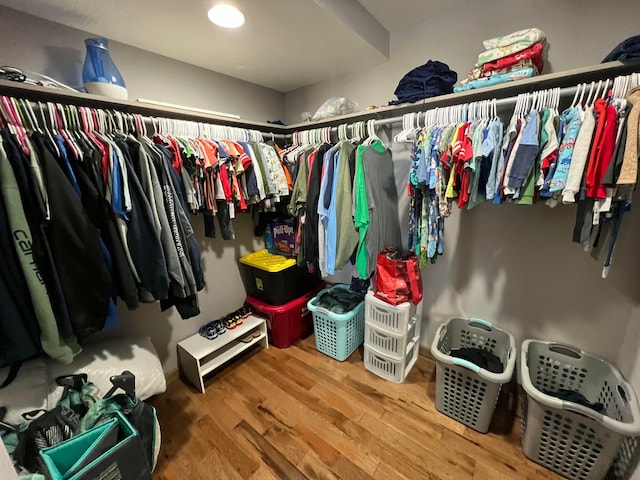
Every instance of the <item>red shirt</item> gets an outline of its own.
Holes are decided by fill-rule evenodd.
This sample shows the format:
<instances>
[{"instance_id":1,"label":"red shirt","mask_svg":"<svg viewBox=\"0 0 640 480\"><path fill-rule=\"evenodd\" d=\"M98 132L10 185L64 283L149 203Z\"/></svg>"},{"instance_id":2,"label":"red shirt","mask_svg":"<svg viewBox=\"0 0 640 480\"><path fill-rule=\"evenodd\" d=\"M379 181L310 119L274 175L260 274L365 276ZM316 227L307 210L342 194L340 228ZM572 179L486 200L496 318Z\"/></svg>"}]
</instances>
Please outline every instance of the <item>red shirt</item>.
<instances>
[{"instance_id":1,"label":"red shirt","mask_svg":"<svg viewBox=\"0 0 640 480\"><path fill-rule=\"evenodd\" d=\"M589 198L600 199L606 198L606 187L601 183L612 159L615 148L617 129L617 110L604 99L597 99L594 105L594 110L597 116L596 135L593 142L587 171L585 196Z\"/></svg>"}]
</instances>

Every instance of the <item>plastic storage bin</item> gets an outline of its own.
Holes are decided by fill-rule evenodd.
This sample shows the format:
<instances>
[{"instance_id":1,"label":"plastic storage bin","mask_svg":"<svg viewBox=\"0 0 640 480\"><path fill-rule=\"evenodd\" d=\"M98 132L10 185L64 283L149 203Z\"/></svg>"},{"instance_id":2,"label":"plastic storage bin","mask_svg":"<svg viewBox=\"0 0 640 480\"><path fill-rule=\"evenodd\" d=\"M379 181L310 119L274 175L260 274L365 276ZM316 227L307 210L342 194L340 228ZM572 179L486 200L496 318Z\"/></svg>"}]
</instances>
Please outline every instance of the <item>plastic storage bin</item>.
<instances>
[{"instance_id":1,"label":"plastic storage bin","mask_svg":"<svg viewBox=\"0 0 640 480\"><path fill-rule=\"evenodd\" d=\"M312 313L316 344L317 350L339 361L344 361L364 342L364 301L349 312L342 314L334 313L316 305L318 298L329 289L324 289L315 297L308 302L307 306ZM338 288L349 289L348 285L338 285L331 288Z\"/></svg>"},{"instance_id":2,"label":"plastic storage bin","mask_svg":"<svg viewBox=\"0 0 640 480\"><path fill-rule=\"evenodd\" d=\"M380 353L399 359L408 356L411 352L413 342L419 339L418 321L416 317L412 317L407 327L409 329L404 333L396 333L388 331L382 328L378 328L368 323L367 318L365 313L365 344L372 347Z\"/></svg>"},{"instance_id":3,"label":"plastic storage bin","mask_svg":"<svg viewBox=\"0 0 640 480\"><path fill-rule=\"evenodd\" d=\"M317 292L324 284L322 283L309 293L297 299L291 301L283 305L277 306L270 305L263 302L250 296L247 297L245 302L253 309L255 314L266 319L269 336L269 343L279 348L286 348L290 346L299 339L309 336L313 331L312 313L307 309L307 303Z\"/></svg>"},{"instance_id":4,"label":"plastic storage bin","mask_svg":"<svg viewBox=\"0 0 640 480\"><path fill-rule=\"evenodd\" d=\"M522 443L524 452L532 460L568 478L579 480L603 479L619 452L622 457L633 454L631 449L621 447L625 441L640 434L640 413L635 392L616 368L604 360L569 346L545 341L525 340L522 345L520 368L523 386L526 393ZM604 413L599 413L587 407L549 395L543 392L556 392L561 389L578 392L591 402L603 403ZM619 465L630 465L629 458L619 458ZM616 472L622 476L627 472Z\"/></svg>"},{"instance_id":5,"label":"plastic storage bin","mask_svg":"<svg viewBox=\"0 0 640 480\"><path fill-rule=\"evenodd\" d=\"M321 280L317 273L311 274L304 268L298 267L295 260L278 255L270 254L266 249L243 256L239 259L242 278L248 295L270 305L281 305L300 297L311 291Z\"/></svg>"},{"instance_id":6,"label":"plastic storage bin","mask_svg":"<svg viewBox=\"0 0 640 480\"><path fill-rule=\"evenodd\" d=\"M436 360L436 406L437 410L482 433L487 433L502 385L510 381L515 367L516 355L515 341L512 335L484 320L453 318L438 328L431 347L431 352ZM499 358L504 368L500 374L490 372L468 361L450 355L452 350L466 347L479 348L491 352Z\"/></svg>"},{"instance_id":7,"label":"plastic storage bin","mask_svg":"<svg viewBox=\"0 0 640 480\"><path fill-rule=\"evenodd\" d=\"M409 325L416 312L416 306L408 302L394 306L376 298L373 292L369 291L366 296L366 311L365 315L367 323L375 327L383 328L387 332L402 334L406 333Z\"/></svg>"},{"instance_id":8,"label":"plastic storage bin","mask_svg":"<svg viewBox=\"0 0 640 480\"><path fill-rule=\"evenodd\" d=\"M366 369L379 376L395 383L403 383L411 369L417 360L419 352L419 343L418 338L415 338L408 346L408 354L400 358L393 357L382 353L373 347L365 343L364 350L364 364Z\"/></svg>"}]
</instances>

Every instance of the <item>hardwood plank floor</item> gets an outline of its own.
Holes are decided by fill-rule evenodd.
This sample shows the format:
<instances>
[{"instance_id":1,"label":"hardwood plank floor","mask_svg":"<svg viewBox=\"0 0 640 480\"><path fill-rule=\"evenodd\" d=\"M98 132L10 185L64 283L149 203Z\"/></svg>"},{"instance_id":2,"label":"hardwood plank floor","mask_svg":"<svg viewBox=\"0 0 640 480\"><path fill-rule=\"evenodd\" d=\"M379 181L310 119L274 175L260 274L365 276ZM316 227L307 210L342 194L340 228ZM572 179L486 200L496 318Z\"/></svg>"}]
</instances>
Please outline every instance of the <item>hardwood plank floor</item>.
<instances>
[{"instance_id":1,"label":"hardwood plank floor","mask_svg":"<svg viewBox=\"0 0 640 480\"><path fill-rule=\"evenodd\" d=\"M179 380L169 383L166 393L150 400L157 409L162 431L162 446L154 478L160 480L215 479L264 480L279 479L360 480L431 479L435 480L560 479L555 475L525 458L520 447L520 420L515 418L517 388L505 388L489 434L480 434L441 414L435 408L435 364L432 358L420 357L405 383L398 385L379 378L364 369L361 348L345 362L338 362L316 351L312 336L287 349L272 348L253 352L206 380L205 395Z\"/></svg>"}]
</instances>

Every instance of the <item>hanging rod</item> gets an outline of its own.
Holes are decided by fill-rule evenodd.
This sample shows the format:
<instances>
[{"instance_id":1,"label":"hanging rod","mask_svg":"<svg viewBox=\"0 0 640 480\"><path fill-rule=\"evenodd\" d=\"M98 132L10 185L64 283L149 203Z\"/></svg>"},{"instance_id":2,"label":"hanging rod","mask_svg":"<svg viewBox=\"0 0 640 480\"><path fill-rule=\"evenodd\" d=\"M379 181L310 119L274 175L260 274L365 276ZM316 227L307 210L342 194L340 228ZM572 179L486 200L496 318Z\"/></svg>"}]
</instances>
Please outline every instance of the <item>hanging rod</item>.
<instances>
[{"instance_id":1,"label":"hanging rod","mask_svg":"<svg viewBox=\"0 0 640 480\"><path fill-rule=\"evenodd\" d=\"M506 109L515 107L518 97L517 96L496 99L495 105L497 109ZM374 126L385 126L389 125L402 124L403 120L403 116L396 116L382 119L374 120ZM560 91L560 97L561 101L568 98L571 99L575 94L578 88L577 84L576 86L561 88ZM330 127L332 132L337 132L338 126ZM448 105L449 106L454 106L462 104L467 102L461 102ZM430 108L416 111L422 113L430 110ZM447 108L447 106L443 107L433 107L436 108Z\"/></svg>"}]
</instances>

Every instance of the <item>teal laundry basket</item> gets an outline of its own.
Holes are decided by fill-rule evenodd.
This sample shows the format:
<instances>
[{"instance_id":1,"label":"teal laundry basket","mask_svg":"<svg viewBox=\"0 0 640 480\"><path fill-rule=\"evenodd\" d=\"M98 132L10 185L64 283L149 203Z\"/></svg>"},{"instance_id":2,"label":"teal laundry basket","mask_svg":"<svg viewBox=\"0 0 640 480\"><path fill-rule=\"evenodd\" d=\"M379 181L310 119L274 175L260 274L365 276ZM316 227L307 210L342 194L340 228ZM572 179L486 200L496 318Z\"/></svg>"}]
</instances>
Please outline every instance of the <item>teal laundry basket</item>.
<instances>
[{"instance_id":1,"label":"teal laundry basket","mask_svg":"<svg viewBox=\"0 0 640 480\"><path fill-rule=\"evenodd\" d=\"M318 298L331 289L324 289L307 303L307 307L312 313L317 350L339 361L345 361L364 341L364 300L349 312L342 314L331 312L322 307L317 306ZM349 289L349 285L338 285L331 288Z\"/></svg>"}]
</instances>

